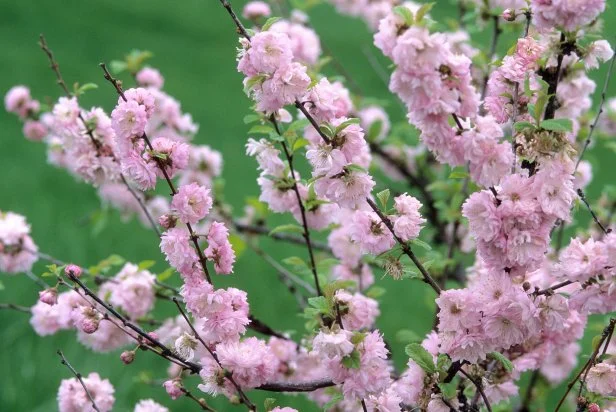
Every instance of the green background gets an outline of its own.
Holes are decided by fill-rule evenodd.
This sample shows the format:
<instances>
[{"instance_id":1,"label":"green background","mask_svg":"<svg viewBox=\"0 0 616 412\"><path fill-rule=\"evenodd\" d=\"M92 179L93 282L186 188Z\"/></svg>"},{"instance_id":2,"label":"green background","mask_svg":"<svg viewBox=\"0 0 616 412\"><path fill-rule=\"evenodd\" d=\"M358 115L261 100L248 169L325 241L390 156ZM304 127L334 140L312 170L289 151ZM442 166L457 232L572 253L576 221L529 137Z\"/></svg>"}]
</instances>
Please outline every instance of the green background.
<instances>
[{"instance_id":1,"label":"green background","mask_svg":"<svg viewBox=\"0 0 616 412\"><path fill-rule=\"evenodd\" d=\"M191 113L201 128L194 143L209 145L223 153L227 199L240 215L244 197L258 195L255 162L244 155L247 127L242 121L249 104L241 89L241 76L235 70L236 35L229 19L217 0L185 0L179 1L149 0L62 1L0 0L0 91L3 95L13 84L27 84L41 101L61 95L44 56L37 46L38 34L44 33L59 62L66 82L96 82L102 87L88 92L81 100L83 106L100 105L109 110L116 99L113 91L104 83L97 63L119 58L133 48L150 50L156 55L150 64L160 69L166 79L164 90L180 100L184 111ZM151 233L134 220L123 225L114 213L104 231L95 237L85 221L100 206L94 189L75 180L64 171L47 165L44 146L23 139L19 120L1 110L0 210L11 210L26 216L32 226L34 238L41 250L63 260L90 266L115 252L134 262L156 258L155 272L165 269L157 244ZM40 338L32 331L25 313L1 311L0 319L0 411L56 411L56 394L60 380L69 377L69 371L60 365L55 352L61 348L76 368L85 374L94 371L111 380L116 389L116 411L131 410L138 399L153 398L174 409L196 406L185 400L171 401L160 387L135 380L142 370L154 369L161 377L166 367L163 360L140 352L134 364L123 367L117 353L95 354L75 342L74 332L62 332L50 337ZM310 11L311 18L323 41L368 96L392 100L387 88L367 62L364 47L381 58L379 51L373 48L370 34L363 22L339 15L330 6L321 5ZM295 314L295 301L277 279L276 274L257 257L247 251L236 265L234 277L214 280L220 286L233 284L248 291L252 313L281 331L299 329L303 323ZM377 326L392 340L399 328L414 329L420 336L430 330L432 318L432 292L419 282L394 283L377 275L377 283L389 290L381 300L381 315ZM38 296L32 283L22 276L3 276L0 301L31 306ZM591 154L596 176L588 192L588 198L594 199L611 177L607 167L599 168L597 158ZM304 256L304 250L283 244L264 241L262 246L276 257ZM456 10L448 1L439 1L432 14L438 21ZM302 410L317 410L299 397L280 397L283 405L294 406ZM393 349L397 367L405 363L403 344L394 342ZM474 34L475 40L487 45L492 31L488 27ZM396 103L389 106L392 119L403 119L403 113ZM210 402L220 410L233 409L223 398ZM591 73L601 88L605 68ZM253 392L249 396L261 406L264 394ZM605 19L616 24L615 10L608 10ZM163 301L160 311L172 314L174 309ZM244 1L234 1L233 5L239 11ZM595 325L586 338L597 333ZM45 269L39 263L36 274Z\"/></svg>"}]
</instances>

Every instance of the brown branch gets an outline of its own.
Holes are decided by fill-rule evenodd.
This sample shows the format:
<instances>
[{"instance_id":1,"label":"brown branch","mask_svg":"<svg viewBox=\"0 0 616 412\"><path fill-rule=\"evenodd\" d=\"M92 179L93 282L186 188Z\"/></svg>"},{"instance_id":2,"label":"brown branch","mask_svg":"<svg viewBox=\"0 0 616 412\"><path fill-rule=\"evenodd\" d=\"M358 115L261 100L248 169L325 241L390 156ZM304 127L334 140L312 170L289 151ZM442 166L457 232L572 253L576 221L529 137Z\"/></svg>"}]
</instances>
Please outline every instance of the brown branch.
<instances>
[{"instance_id":1,"label":"brown branch","mask_svg":"<svg viewBox=\"0 0 616 412\"><path fill-rule=\"evenodd\" d=\"M396 241L401 247L404 253L410 258L421 273L425 282L429 284L437 294L441 294L441 288L419 261L408 244L400 239L395 233L391 222L388 217L385 216L374 202L369 198L365 198L370 206L379 217L389 230Z\"/></svg>"},{"instance_id":2,"label":"brown branch","mask_svg":"<svg viewBox=\"0 0 616 412\"><path fill-rule=\"evenodd\" d=\"M201 337L184 311L181 306L177 298L173 297L173 301L176 305L180 313L191 329L195 336L200 342L215 361L221 369L225 370L224 369L217 356L205 342ZM251 402L245 394L237 382L232 378L232 373L225 373L225 378L227 378L231 384L235 387L240 397L249 410L256 411L256 407Z\"/></svg>"},{"instance_id":3,"label":"brown branch","mask_svg":"<svg viewBox=\"0 0 616 412\"><path fill-rule=\"evenodd\" d=\"M67 367L73 374L77 379L83 388L89 399L92 407L95 411L100 412L99 408L98 408L92 395L88 389L84 382L81 374L75 370L71 364L68 361L64 355L61 350L57 350L57 354L61 357L61 363Z\"/></svg>"},{"instance_id":4,"label":"brown branch","mask_svg":"<svg viewBox=\"0 0 616 412\"><path fill-rule=\"evenodd\" d=\"M73 95L68 88L59 69L59 65L47 43L45 37L41 33L39 44L44 53L47 55L51 68L56 75L57 81L67 97L71 98ZM120 178L127 189L137 202L159 238L161 235L158 226L152 217L149 211L141 198L128 183L124 175L120 172ZM86 129L86 133L89 137L95 148L98 156L100 156L101 144L95 137L91 128L89 127L80 111L78 115L78 118ZM113 154L111 157L116 164L117 160Z\"/></svg>"},{"instance_id":5,"label":"brown branch","mask_svg":"<svg viewBox=\"0 0 616 412\"><path fill-rule=\"evenodd\" d=\"M534 296L549 295L553 294L554 291L563 287L565 287L574 283L576 282L569 280L565 280L567 281L564 281L549 287L543 290L536 290L533 294Z\"/></svg>"},{"instance_id":6,"label":"brown branch","mask_svg":"<svg viewBox=\"0 0 616 412\"><path fill-rule=\"evenodd\" d=\"M596 224L598 225L605 235L609 234L611 231L611 229L606 229L600 221L595 213L592 209L584 194L583 190L579 188L577 191L578 195L587 208Z\"/></svg>"},{"instance_id":7,"label":"brown branch","mask_svg":"<svg viewBox=\"0 0 616 412\"><path fill-rule=\"evenodd\" d=\"M189 223L185 223L194 247L198 255L198 258L207 280L211 285L212 281L207 266L207 262L202 250L198 242L198 237ZM104 78L113 85L118 95L125 101L127 101L121 86L117 79L113 78L104 63L99 63L104 73ZM170 189L172 198L177 192L175 186L170 177L162 160L155 156L153 156L155 161ZM154 151L154 149L145 131L141 137L144 141L149 149L149 150Z\"/></svg>"},{"instance_id":8,"label":"brown branch","mask_svg":"<svg viewBox=\"0 0 616 412\"><path fill-rule=\"evenodd\" d=\"M300 383L286 382L275 382L267 383L255 389L266 391L273 392L310 392L314 391L318 389L330 387L336 385L330 380L317 380L319 381L304 382Z\"/></svg>"},{"instance_id":9,"label":"brown branch","mask_svg":"<svg viewBox=\"0 0 616 412\"><path fill-rule=\"evenodd\" d=\"M491 406L489 402L489 400L484 391L481 383L479 382L478 382L465 371L462 369L460 369L460 373L462 373L465 377L471 381L476 388L478 392L481 396L488 411L488 412L492 412Z\"/></svg>"},{"instance_id":10,"label":"brown branch","mask_svg":"<svg viewBox=\"0 0 616 412\"><path fill-rule=\"evenodd\" d=\"M613 70L616 59L616 53L614 53L610 61L610 63L601 94L601 98L599 108L594 120L590 128L589 133L587 137L584 145L580 155L576 163L574 174L576 173L580 163L585 154L586 151L591 142L592 136L598 124L600 117L603 112L603 108L606 100L607 91Z\"/></svg>"},{"instance_id":11,"label":"brown branch","mask_svg":"<svg viewBox=\"0 0 616 412\"><path fill-rule=\"evenodd\" d=\"M6 309L14 310L25 313L31 313L31 312L30 308L11 303L0 303L0 310L8 310Z\"/></svg>"}]
</instances>

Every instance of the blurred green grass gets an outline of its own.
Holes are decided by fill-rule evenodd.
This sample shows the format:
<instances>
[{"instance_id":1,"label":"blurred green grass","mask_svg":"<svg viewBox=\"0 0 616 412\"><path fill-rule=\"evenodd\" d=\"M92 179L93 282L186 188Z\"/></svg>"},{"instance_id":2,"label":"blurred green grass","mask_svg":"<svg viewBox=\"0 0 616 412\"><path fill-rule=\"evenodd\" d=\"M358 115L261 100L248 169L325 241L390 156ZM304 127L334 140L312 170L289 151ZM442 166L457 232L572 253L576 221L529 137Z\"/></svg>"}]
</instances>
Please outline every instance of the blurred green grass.
<instances>
[{"instance_id":1,"label":"blurred green grass","mask_svg":"<svg viewBox=\"0 0 616 412\"><path fill-rule=\"evenodd\" d=\"M200 126L195 142L209 145L223 153L225 162L226 198L240 215L244 197L257 195L255 163L243 154L247 128L241 118L248 113L248 102L241 89L241 77L235 70L236 37L230 21L216 0L171 2L162 0L50 1L27 0L19 2L0 0L0 91L4 94L13 84L27 84L38 99L55 98L60 94L45 58L36 45L39 33L44 33L59 62L67 83L95 81L101 87L88 93L82 100L82 106L100 105L109 110L115 101L115 93L103 82L98 62L116 59L133 48L150 50L156 55L151 64L160 69L166 79L165 90L177 98ZM3 170L0 182L0 209L25 214L32 226L34 238L41 250L64 260L89 265L115 252L132 261L157 259L155 270L162 271L165 266L154 237L136 221L122 224L115 213L103 232L95 237L83 220L100 206L94 189L76 181L63 171L47 165L43 147L23 139L17 119L1 110L0 117L3 133L0 160ZM0 315L0 411L56 411L56 392L61 379L69 377L69 372L59 364L55 350L62 349L74 366L83 373L97 371L115 385L118 411L131 410L138 399L153 398L174 409L195 407L185 400L170 401L161 387L137 382L134 377L151 368L157 373L154 378L162 376L166 365L157 358L141 352L133 365L123 367L117 353L94 354L76 342L73 333L66 332L42 339L35 335L25 314L2 311ZM371 48L371 35L362 22L336 14L331 7L323 5L311 11L312 22L327 46L368 96L392 100L385 86L365 59L364 48ZM234 276L215 280L218 285L235 285L248 291L252 312L278 330L301 330L304 322L295 315L295 302L270 268L247 251L236 265ZM377 282L389 290L382 300L378 325L393 344L394 357L399 368L405 363L403 345L394 341L394 333L401 328L412 329L421 335L430 330L432 318L432 292L420 283L393 284L377 275ZM36 290L26 278L2 277L5 289L0 291L0 301L31 306L37 298ZM263 247L277 257L306 254L302 248L264 241ZM593 152L596 177L587 195L592 199L610 179L609 171L598 169L598 158ZM299 397L283 397L280 404L294 406L303 411L317 409ZM432 14L438 19L454 11L446 0L438 3ZM389 109L393 120L404 119L398 104L390 104ZM491 32L487 29L477 34L477 39L487 45ZM232 409L224 399L210 402L220 410ZM611 23L616 22L615 10L608 10L606 20ZM592 73L601 88L604 70ZM267 395L255 392L250 394L259 404ZM161 302L162 313L173 314L173 308ZM233 1L235 8L240 11L243 1ZM610 159L602 154L603 162Z\"/></svg>"}]
</instances>

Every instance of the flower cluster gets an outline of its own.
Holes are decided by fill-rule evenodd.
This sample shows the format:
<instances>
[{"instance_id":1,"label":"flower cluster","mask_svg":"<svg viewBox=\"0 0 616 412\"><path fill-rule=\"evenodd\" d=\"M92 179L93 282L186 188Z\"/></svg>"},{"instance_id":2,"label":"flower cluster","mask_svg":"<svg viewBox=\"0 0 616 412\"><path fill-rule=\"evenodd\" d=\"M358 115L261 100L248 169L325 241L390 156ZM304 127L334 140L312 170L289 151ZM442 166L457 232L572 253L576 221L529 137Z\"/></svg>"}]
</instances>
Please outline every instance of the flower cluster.
<instances>
[{"instance_id":1,"label":"flower cluster","mask_svg":"<svg viewBox=\"0 0 616 412\"><path fill-rule=\"evenodd\" d=\"M17 273L30 271L33 265L38 259L38 248L30 236L30 226L26 221L25 217L12 212L4 212L0 211L0 272L11 273Z\"/></svg>"}]
</instances>

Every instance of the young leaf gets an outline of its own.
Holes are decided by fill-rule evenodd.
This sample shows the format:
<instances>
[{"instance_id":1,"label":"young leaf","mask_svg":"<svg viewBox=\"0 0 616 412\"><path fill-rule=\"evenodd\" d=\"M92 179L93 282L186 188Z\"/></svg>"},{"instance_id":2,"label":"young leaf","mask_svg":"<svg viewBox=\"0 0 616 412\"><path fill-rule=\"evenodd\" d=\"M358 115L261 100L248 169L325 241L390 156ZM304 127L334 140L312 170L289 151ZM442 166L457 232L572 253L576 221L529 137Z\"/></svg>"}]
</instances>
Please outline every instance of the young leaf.
<instances>
[{"instance_id":1,"label":"young leaf","mask_svg":"<svg viewBox=\"0 0 616 412\"><path fill-rule=\"evenodd\" d=\"M529 128L534 129L535 127L535 125L529 122L525 121L519 121L514 124L514 129L519 132L524 130L525 129Z\"/></svg>"},{"instance_id":2,"label":"young leaf","mask_svg":"<svg viewBox=\"0 0 616 412\"><path fill-rule=\"evenodd\" d=\"M381 206L384 210L387 210L387 204L390 197L390 189L386 189L376 194Z\"/></svg>"},{"instance_id":3,"label":"young leaf","mask_svg":"<svg viewBox=\"0 0 616 412\"><path fill-rule=\"evenodd\" d=\"M354 349L351 353L343 358L341 363L348 369L359 369L361 364L360 361L360 355L358 351Z\"/></svg>"},{"instance_id":4,"label":"young leaf","mask_svg":"<svg viewBox=\"0 0 616 412\"><path fill-rule=\"evenodd\" d=\"M269 232L269 235L276 234L274 233L286 232L303 233L303 228L297 225L291 224L287 224L285 225L281 225L276 227Z\"/></svg>"},{"instance_id":5,"label":"young leaf","mask_svg":"<svg viewBox=\"0 0 616 412\"><path fill-rule=\"evenodd\" d=\"M537 124L540 124L542 115L543 115L546 106L548 101L548 96L545 94L541 94L537 99L534 109L534 118Z\"/></svg>"},{"instance_id":6,"label":"young leaf","mask_svg":"<svg viewBox=\"0 0 616 412\"><path fill-rule=\"evenodd\" d=\"M175 271L175 269L171 267L169 267L164 271L157 275L157 280L163 282L170 278L174 273Z\"/></svg>"},{"instance_id":7,"label":"young leaf","mask_svg":"<svg viewBox=\"0 0 616 412\"><path fill-rule=\"evenodd\" d=\"M410 242L414 245L416 245L423 248L428 251L432 250L432 247L427 243L419 239L415 239Z\"/></svg>"},{"instance_id":8,"label":"young leaf","mask_svg":"<svg viewBox=\"0 0 616 412\"><path fill-rule=\"evenodd\" d=\"M262 27L262 29L261 29L263 32L268 30L272 25L281 19L280 17L270 17L265 23Z\"/></svg>"},{"instance_id":9,"label":"young leaf","mask_svg":"<svg viewBox=\"0 0 616 412\"><path fill-rule=\"evenodd\" d=\"M156 261L152 260L143 260L145 261L141 261L138 265L138 270L141 271L146 270L150 268L155 265Z\"/></svg>"},{"instance_id":10,"label":"young leaf","mask_svg":"<svg viewBox=\"0 0 616 412\"><path fill-rule=\"evenodd\" d=\"M491 357L501 363L505 369L510 373L513 369L513 365L511 361L502 354L498 352L491 352L490 355Z\"/></svg>"},{"instance_id":11,"label":"young leaf","mask_svg":"<svg viewBox=\"0 0 616 412\"><path fill-rule=\"evenodd\" d=\"M569 119L562 118L558 119L551 119L545 120L541 122L540 127L545 130L553 131L558 132L571 132L573 127L572 121Z\"/></svg>"},{"instance_id":12,"label":"young leaf","mask_svg":"<svg viewBox=\"0 0 616 412\"><path fill-rule=\"evenodd\" d=\"M352 124L358 124L360 123L360 119L356 118L351 118L343 122L335 128L334 135L336 135L342 131L348 126Z\"/></svg>"},{"instance_id":13,"label":"young leaf","mask_svg":"<svg viewBox=\"0 0 616 412\"><path fill-rule=\"evenodd\" d=\"M272 127L265 125L254 125L248 132L248 134L254 134L252 133L261 134L268 134L274 131Z\"/></svg>"},{"instance_id":14,"label":"young leaf","mask_svg":"<svg viewBox=\"0 0 616 412\"><path fill-rule=\"evenodd\" d=\"M432 356L421 344L417 343L412 343L406 346L405 351L409 358L419 365L426 373L431 374L436 372L436 368L433 361Z\"/></svg>"},{"instance_id":15,"label":"young leaf","mask_svg":"<svg viewBox=\"0 0 616 412\"><path fill-rule=\"evenodd\" d=\"M407 7L403 6L398 6L393 9L393 12L402 18L404 22L408 27L412 26L414 20L413 13Z\"/></svg>"},{"instance_id":16,"label":"young leaf","mask_svg":"<svg viewBox=\"0 0 616 412\"><path fill-rule=\"evenodd\" d=\"M434 1L433 3L429 3L422 5L416 13L415 20L415 22L420 23L428 12L432 9L435 4Z\"/></svg>"}]
</instances>

